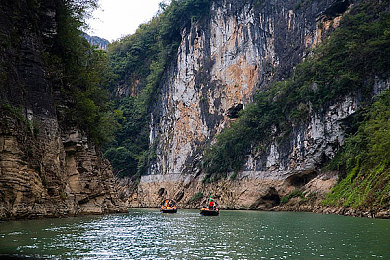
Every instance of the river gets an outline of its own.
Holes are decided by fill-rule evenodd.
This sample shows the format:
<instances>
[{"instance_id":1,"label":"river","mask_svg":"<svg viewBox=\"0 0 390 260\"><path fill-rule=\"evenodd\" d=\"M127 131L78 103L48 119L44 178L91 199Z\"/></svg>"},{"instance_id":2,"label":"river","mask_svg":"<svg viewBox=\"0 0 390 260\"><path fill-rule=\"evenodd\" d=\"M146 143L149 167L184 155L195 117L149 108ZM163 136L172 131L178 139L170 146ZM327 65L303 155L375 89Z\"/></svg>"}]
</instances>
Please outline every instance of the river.
<instances>
[{"instance_id":1,"label":"river","mask_svg":"<svg viewBox=\"0 0 390 260\"><path fill-rule=\"evenodd\" d=\"M214 217L201 216L197 210L180 210L175 214L163 214L155 209L131 209L128 214L119 214L100 216L88 216L58 219L31 220L0 222L0 254L56 259L390 259L390 220L370 219L308 213L247 211L221 211L220 216Z\"/></svg>"}]
</instances>

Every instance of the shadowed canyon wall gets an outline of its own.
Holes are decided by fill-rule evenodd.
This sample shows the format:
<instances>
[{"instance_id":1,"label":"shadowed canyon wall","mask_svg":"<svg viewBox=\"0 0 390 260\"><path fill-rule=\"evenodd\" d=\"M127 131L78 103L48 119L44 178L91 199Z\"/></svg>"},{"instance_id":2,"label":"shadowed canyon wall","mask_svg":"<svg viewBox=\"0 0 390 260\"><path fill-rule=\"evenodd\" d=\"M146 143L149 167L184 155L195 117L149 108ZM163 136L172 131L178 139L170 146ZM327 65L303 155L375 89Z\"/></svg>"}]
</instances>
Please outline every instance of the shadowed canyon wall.
<instances>
[{"instance_id":1,"label":"shadowed canyon wall","mask_svg":"<svg viewBox=\"0 0 390 260\"><path fill-rule=\"evenodd\" d=\"M65 87L63 82L53 82L44 55L49 55L58 34L58 1L48 1L2 1L0 5L0 110L0 219L71 216L81 214L116 212L124 210L114 190L115 184L110 164L95 147L88 137L75 123L66 120L62 111L72 104L71 98L62 94L61 89Z\"/></svg>"}]
</instances>

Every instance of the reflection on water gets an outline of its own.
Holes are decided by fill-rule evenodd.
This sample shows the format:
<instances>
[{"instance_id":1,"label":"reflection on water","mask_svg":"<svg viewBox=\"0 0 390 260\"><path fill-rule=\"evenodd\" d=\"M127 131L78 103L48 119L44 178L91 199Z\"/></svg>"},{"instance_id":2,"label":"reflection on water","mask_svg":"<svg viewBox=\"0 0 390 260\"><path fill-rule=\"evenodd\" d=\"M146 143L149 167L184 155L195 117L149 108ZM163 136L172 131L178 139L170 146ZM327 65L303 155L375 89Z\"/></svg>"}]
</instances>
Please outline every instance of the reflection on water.
<instances>
[{"instance_id":1,"label":"reflection on water","mask_svg":"<svg viewBox=\"0 0 390 260\"><path fill-rule=\"evenodd\" d=\"M16 254L47 258L70 259L74 258L91 259L378 259L390 259L390 221L354 218L348 217L307 213L246 211L222 211L219 217L204 217L194 210L180 210L175 214L163 214L156 210L135 209L126 214L72 218L4 222L0 223L0 254Z\"/></svg>"}]
</instances>

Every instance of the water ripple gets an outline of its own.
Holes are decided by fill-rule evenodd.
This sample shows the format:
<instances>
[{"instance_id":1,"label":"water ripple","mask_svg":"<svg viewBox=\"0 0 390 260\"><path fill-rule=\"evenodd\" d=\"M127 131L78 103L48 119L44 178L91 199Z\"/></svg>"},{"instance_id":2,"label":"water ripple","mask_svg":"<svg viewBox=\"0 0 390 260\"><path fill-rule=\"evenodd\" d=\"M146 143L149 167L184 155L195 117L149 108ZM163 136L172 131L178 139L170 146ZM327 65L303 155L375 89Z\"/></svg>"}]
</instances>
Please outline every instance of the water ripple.
<instances>
[{"instance_id":1,"label":"water ripple","mask_svg":"<svg viewBox=\"0 0 390 260\"><path fill-rule=\"evenodd\" d=\"M222 211L219 217L204 217L199 215L197 211L181 210L176 214L162 214L155 210L135 209L126 214L50 220L20 221L0 223L0 254L13 253L50 258L67 259L377 259L390 259L390 249L386 245L390 244L390 227L388 221L349 218L337 216L328 216L304 213L259 212L247 211Z\"/></svg>"}]
</instances>

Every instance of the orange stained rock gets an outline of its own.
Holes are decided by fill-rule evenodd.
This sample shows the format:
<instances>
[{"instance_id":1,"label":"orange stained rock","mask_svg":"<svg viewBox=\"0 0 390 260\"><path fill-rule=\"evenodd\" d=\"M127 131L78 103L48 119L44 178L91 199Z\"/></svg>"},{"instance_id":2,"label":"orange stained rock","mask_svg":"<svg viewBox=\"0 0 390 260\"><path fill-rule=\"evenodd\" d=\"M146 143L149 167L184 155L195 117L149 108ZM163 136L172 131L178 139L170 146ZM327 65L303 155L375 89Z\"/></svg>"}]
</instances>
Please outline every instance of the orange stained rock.
<instances>
[{"instance_id":1,"label":"orange stained rock","mask_svg":"<svg viewBox=\"0 0 390 260\"><path fill-rule=\"evenodd\" d=\"M247 101L246 99L250 96L253 91L255 87L255 84L258 79L258 67L255 65L251 65L247 64L245 58L241 58L237 64L232 65L227 68L226 79L229 82L233 82L233 84L228 85L225 91L227 99L233 104L228 104L229 107L224 108L227 109L236 102L243 102Z\"/></svg>"},{"instance_id":2,"label":"orange stained rock","mask_svg":"<svg viewBox=\"0 0 390 260\"><path fill-rule=\"evenodd\" d=\"M182 144L192 142L196 140L203 141L205 137L202 133L203 124L201 120L200 111L196 104L191 104L190 106L186 106L182 101L177 104L177 108L180 112L180 118L176 122L174 129L175 135L177 139L176 147L173 148L176 150L180 150Z\"/></svg>"},{"instance_id":3,"label":"orange stained rock","mask_svg":"<svg viewBox=\"0 0 390 260\"><path fill-rule=\"evenodd\" d=\"M323 37L323 33L327 31L332 28L334 29L338 27L340 24L340 20L341 22L342 15L341 15L331 20L325 20L325 16L317 23L317 27L315 33L314 31L314 35L311 33L305 36L305 47L314 47L317 45L322 43Z\"/></svg>"}]
</instances>

